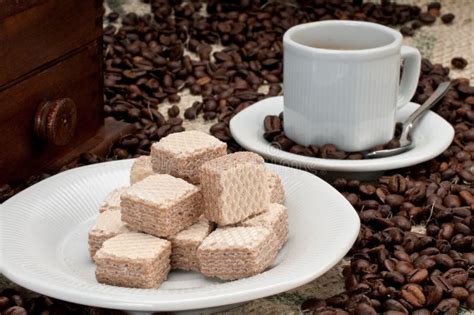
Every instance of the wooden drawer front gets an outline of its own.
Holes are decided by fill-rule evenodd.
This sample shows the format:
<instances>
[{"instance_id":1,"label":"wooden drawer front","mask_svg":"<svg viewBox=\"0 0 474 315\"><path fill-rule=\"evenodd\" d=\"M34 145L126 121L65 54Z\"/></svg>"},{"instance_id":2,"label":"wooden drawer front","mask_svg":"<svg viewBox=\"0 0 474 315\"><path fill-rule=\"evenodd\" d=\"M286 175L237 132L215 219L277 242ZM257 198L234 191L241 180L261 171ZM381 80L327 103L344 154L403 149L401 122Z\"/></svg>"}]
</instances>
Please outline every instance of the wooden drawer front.
<instances>
[{"instance_id":1,"label":"wooden drawer front","mask_svg":"<svg viewBox=\"0 0 474 315\"><path fill-rule=\"evenodd\" d=\"M103 8L102 1L96 0L40 0L36 1L28 0L6 0L3 4L0 0L0 87L10 81L18 78L30 71L46 64L51 61L100 37L102 33L102 24ZM18 7L12 7L12 1L19 2Z\"/></svg>"},{"instance_id":2,"label":"wooden drawer front","mask_svg":"<svg viewBox=\"0 0 474 315\"><path fill-rule=\"evenodd\" d=\"M47 69L32 76L5 90L0 90L0 183L5 183L15 179L25 177L29 174L39 172L46 167L48 162L53 161L93 135L103 123L103 103L101 57L101 45L95 42L77 53ZM77 126L72 140L66 146L58 146L38 140L34 130L34 119L36 110L40 104L62 98L69 98L75 103L77 110Z\"/></svg>"}]
</instances>

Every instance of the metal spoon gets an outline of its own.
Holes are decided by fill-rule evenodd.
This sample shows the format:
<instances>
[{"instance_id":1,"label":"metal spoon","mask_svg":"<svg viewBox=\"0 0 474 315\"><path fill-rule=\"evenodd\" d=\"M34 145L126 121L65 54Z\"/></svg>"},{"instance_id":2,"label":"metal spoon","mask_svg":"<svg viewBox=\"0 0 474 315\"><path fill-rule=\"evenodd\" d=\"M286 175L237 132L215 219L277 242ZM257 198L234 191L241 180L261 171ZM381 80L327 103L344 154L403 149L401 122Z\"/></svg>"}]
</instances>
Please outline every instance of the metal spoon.
<instances>
[{"instance_id":1,"label":"metal spoon","mask_svg":"<svg viewBox=\"0 0 474 315\"><path fill-rule=\"evenodd\" d=\"M413 148L414 144L410 138L410 133L417 120L422 116L434 105L446 94L450 86L450 82L442 82L430 97L414 112L406 119L402 126L402 132L399 140L400 142L400 147L391 149L387 149L374 151L368 151L362 152L365 158L370 159L376 158L387 157L403 153Z\"/></svg>"}]
</instances>

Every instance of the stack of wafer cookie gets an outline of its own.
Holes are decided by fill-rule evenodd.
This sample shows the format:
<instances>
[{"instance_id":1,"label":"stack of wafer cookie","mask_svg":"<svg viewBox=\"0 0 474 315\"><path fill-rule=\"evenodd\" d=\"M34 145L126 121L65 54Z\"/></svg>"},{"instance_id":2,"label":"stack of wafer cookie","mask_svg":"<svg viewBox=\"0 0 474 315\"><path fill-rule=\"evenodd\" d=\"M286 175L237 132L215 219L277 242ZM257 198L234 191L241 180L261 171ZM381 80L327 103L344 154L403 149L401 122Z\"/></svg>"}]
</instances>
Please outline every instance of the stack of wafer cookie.
<instances>
[{"instance_id":1,"label":"stack of wafer cookie","mask_svg":"<svg viewBox=\"0 0 474 315\"><path fill-rule=\"evenodd\" d=\"M100 208L101 214L89 235L90 253L97 265L96 277L99 282L112 285L146 288L157 287L165 279L170 268L201 272L206 276L229 280L252 276L262 272L270 266L288 237L288 212L283 204L285 199L283 185L278 175L266 169L264 161L259 155L248 152L226 153L226 144L211 136L201 132L191 131L173 134L152 145L151 156L138 158L133 164L130 175L131 186L116 189L107 196Z\"/></svg>"}]
</instances>

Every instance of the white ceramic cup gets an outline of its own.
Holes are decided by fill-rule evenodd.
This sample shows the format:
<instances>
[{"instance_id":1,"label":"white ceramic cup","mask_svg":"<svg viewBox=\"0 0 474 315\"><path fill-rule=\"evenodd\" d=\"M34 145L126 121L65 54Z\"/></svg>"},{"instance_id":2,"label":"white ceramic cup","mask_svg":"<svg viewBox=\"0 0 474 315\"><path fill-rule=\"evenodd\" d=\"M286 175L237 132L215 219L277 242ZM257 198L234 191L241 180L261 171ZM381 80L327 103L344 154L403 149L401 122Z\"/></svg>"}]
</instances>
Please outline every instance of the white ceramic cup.
<instances>
[{"instance_id":1,"label":"white ceramic cup","mask_svg":"<svg viewBox=\"0 0 474 315\"><path fill-rule=\"evenodd\" d=\"M345 151L360 151L388 142L394 135L396 110L407 104L414 95L419 77L421 57L417 49L402 45L402 35L397 31L375 23L352 21L323 21L293 26L284 35L284 128L287 136L298 143L305 145L315 144L319 146L330 143ZM400 67L402 58L404 62L403 74L400 81Z\"/></svg>"}]
</instances>

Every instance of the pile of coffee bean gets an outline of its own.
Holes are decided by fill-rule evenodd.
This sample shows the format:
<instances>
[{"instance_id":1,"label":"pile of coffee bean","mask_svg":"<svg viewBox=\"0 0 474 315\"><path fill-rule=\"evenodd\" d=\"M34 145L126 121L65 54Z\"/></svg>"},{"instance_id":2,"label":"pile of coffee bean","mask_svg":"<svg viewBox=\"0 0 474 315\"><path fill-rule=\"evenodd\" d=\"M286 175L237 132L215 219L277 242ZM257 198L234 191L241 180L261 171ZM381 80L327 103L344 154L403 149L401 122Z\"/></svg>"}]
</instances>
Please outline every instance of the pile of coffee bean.
<instances>
[{"instance_id":1,"label":"pile of coffee bean","mask_svg":"<svg viewBox=\"0 0 474 315\"><path fill-rule=\"evenodd\" d=\"M134 124L138 132L123 137L111 150L106 159L87 152L71 167L96 163L106 160L127 158L149 153L151 143L171 133L183 130L183 119L192 120L199 116L215 121L209 132L229 144L230 151L240 150L229 132L229 120L239 111L264 98L281 94L282 68L282 35L290 27L300 23L329 19L348 19L363 20L389 25L400 25L405 36L409 36L421 26L433 23L439 15L444 23L452 23L455 15L444 13L438 1L423 8L383 0L377 4L355 0L299 0L294 2L273 0L210 0L207 5L207 14L202 13L202 3L173 0L149 0L153 14L141 16L130 14L121 17L123 25L119 29L109 26L104 29L105 84L105 114ZM315 298L304 302L301 308L319 314L455 314L457 310L474 308L474 259L473 254L474 202L474 88L467 79L452 80L452 88L434 110L452 124L455 130L455 138L451 146L439 157L417 166L389 173L373 182L360 182L356 180L338 179L332 183L349 201L359 213L362 223L360 234L350 253L351 263L344 271L346 291L325 300ZM101 314L107 311L56 301L43 297L18 304L11 291L0 293L0 312L8 314L40 313ZM429 97L439 83L449 80L449 68L423 59L420 79L414 101L421 103ZM180 101L180 93L185 89L203 98L183 111L173 106L166 112L160 110L160 104L165 100L176 103ZM48 176L44 174L30 178L19 186L0 185L0 202L22 189ZM223 50L213 52L211 45L219 43L225 46ZM317 151L338 152L337 148L328 147ZM116 21L118 14L112 13L105 18ZM452 65L460 68L464 62L457 59ZM184 48L194 53L193 58L184 52ZM35 303L39 306L33 310L30 305Z\"/></svg>"},{"instance_id":2,"label":"pile of coffee bean","mask_svg":"<svg viewBox=\"0 0 474 315\"><path fill-rule=\"evenodd\" d=\"M264 138L271 143L272 147L292 153L304 156L328 159L337 159L360 160L365 158L362 152L347 152L339 149L333 144L326 144L319 147L315 145L304 146L295 142L286 136L284 132L283 121L283 112L278 115L267 115L264 119L263 123L264 129ZM399 139L402 127L401 123L397 123L395 130L395 134L394 138L385 144L371 148L367 151L372 151L396 148L400 147L400 143Z\"/></svg>"}]
</instances>

